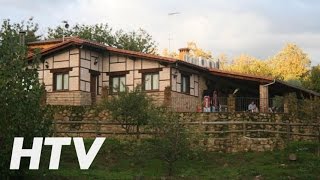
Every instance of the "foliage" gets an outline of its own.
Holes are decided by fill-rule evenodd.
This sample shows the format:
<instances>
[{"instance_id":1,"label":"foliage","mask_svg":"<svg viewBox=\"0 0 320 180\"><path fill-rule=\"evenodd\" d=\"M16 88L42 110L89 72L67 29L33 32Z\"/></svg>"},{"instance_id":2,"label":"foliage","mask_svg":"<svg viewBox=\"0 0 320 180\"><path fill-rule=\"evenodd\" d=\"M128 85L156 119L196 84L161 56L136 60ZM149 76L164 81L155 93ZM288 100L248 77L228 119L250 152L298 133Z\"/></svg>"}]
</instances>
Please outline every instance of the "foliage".
<instances>
[{"instance_id":1,"label":"foliage","mask_svg":"<svg viewBox=\"0 0 320 180\"><path fill-rule=\"evenodd\" d=\"M198 47L197 43L193 41L189 41L191 42L187 42L187 48L191 49L188 55L194 57L201 57L205 59L212 59L213 57L211 52L209 51L203 50L202 48ZM166 47L162 52L162 56L174 58L178 59L179 57L178 53L174 51L172 52L170 52Z\"/></svg>"},{"instance_id":2,"label":"foliage","mask_svg":"<svg viewBox=\"0 0 320 180\"><path fill-rule=\"evenodd\" d=\"M320 93L320 65L318 65L311 68L311 69L303 79L303 86L311 90L313 90Z\"/></svg>"},{"instance_id":3,"label":"foliage","mask_svg":"<svg viewBox=\"0 0 320 180\"><path fill-rule=\"evenodd\" d=\"M178 53L173 51L174 52L170 52L167 48L164 48L161 55L165 57L168 57L178 59L179 57Z\"/></svg>"},{"instance_id":4,"label":"foliage","mask_svg":"<svg viewBox=\"0 0 320 180\"><path fill-rule=\"evenodd\" d=\"M137 31L125 32L122 30L118 30L115 34L114 36L115 40L115 45L117 48L135 51L141 52L149 54L155 54L156 52L156 47L157 49L156 43L153 39L151 35L146 32L146 31L140 28Z\"/></svg>"},{"instance_id":5,"label":"foliage","mask_svg":"<svg viewBox=\"0 0 320 180\"><path fill-rule=\"evenodd\" d=\"M275 96L272 100L272 104L273 112L283 112L283 111L284 105L283 107L284 101L284 97L282 96Z\"/></svg>"},{"instance_id":6,"label":"foliage","mask_svg":"<svg viewBox=\"0 0 320 180\"><path fill-rule=\"evenodd\" d=\"M297 46L297 45L288 43L277 55L276 55L269 60L272 70L272 75L278 79L285 80L298 80L306 73L307 73L310 67L310 60L307 54L303 52L304 51Z\"/></svg>"},{"instance_id":7,"label":"foliage","mask_svg":"<svg viewBox=\"0 0 320 180\"><path fill-rule=\"evenodd\" d=\"M64 33L65 37L70 36L77 36L77 37L105 44L106 45L128 50L136 51L151 54L155 54L157 46L151 35L141 28L135 31L126 32L120 29L114 32L112 28L106 23L105 24L101 23L102 24L89 25L81 24L77 24L68 29L62 26L58 26L54 28L48 28L48 35L46 38L50 39L55 38L62 38Z\"/></svg>"},{"instance_id":8,"label":"foliage","mask_svg":"<svg viewBox=\"0 0 320 180\"><path fill-rule=\"evenodd\" d=\"M188 156L191 151L190 133L188 131L184 126L180 119L179 114L162 109L162 111L159 111L159 117L154 119L152 123L150 123L152 129L154 129L155 136L154 147L154 152L159 156L157 157L166 163L167 170L167 174L171 176L173 175L175 164L177 161L182 159Z\"/></svg>"},{"instance_id":9,"label":"foliage","mask_svg":"<svg viewBox=\"0 0 320 180\"><path fill-rule=\"evenodd\" d=\"M319 110L320 106L320 100L319 98L311 99L306 98L300 99L296 99L296 96L294 95L289 95L290 100L289 101L288 106L289 104L289 109L292 115L296 115L301 121L309 123L320 123L320 114Z\"/></svg>"},{"instance_id":10,"label":"foliage","mask_svg":"<svg viewBox=\"0 0 320 180\"><path fill-rule=\"evenodd\" d=\"M228 70L229 60L226 54L222 53L218 55L219 64L219 68L222 70Z\"/></svg>"},{"instance_id":11,"label":"foliage","mask_svg":"<svg viewBox=\"0 0 320 180\"><path fill-rule=\"evenodd\" d=\"M136 133L138 138L140 133L139 127L148 123L152 118L154 106L148 96L142 91L140 86L137 86L131 91L128 90L124 92L120 92L116 95L109 98L103 100L103 101L99 106L99 110L106 110L110 111L113 120L117 122L122 124L121 126L125 129L128 134L134 131L134 127L136 127Z\"/></svg>"},{"instance_id":12,"label":"foliage","mask_svg":"<svg viewBox=\"0 0 320 180\"><path fill-rule=\"evenodd\" d=\"M254 57L247 55L240 55L234 59L231 65L227 67L225 67L226 70L243 73L248 74L266 76L270 76L271 69L268 67L268 63L262 60L257 59Z\"/></svg>"},{"instance_id":13,"label":"foliage","mask_svg":"<svg viewBox=\"0 0 320 180\"><path fill-rule=\"evenodd\" d=\"M5 29L9 29L10 27L10 31L6 31L2 30L1 33L11 33L15 35L16 36L18 36L20 31L21 33L23 30L26 34L25 35L25 41L26 43L35 41L40 40L41 36L42 35L37 35L37 31L39 30L39 25L33 21L33 18L31 18L26 21L23 21L19 23L13 23L13 25L10 21L10 19L7 19L3 20L2 24L2 28ZM2 34L0 38L4 38Z\"/></svg>"},{"instance_id":14,"label":"foliage","mask_svg":"<svg viewBox=\"0 0 320 180\"><path fill-rule=\"evenodd\" d=\"M280 80L284 80L294 85L301 86L301 78L305 77L308 72L310 68L310 60L307 54L295 44L288 43L279 53L269 59L261 60L249 55L241 55L234 58L230 64L227 63L227 60L223 59L226 57L221 58L220 63L222 69L225 70L254 75L266 76L270 76ZM305 84L317 84L317 71L315 68L311 80L306 82ZM304 85L307 87L314 87L311 85Z\"/></svg>"},{"instance_id":15,"label":"foliage","mask_svg":"<svg viewBox=\"0 0 320 180\"><path fill-rule=\"evenodd\" d=\"M64 33L66 37L70 36L74 36L89 40L95 41L107 45L111 46L115 45L115 41L113 36L112 33L112 29L108 24L104 24L100 23L102 24L89 25L81 24L77 24L68 29L63 26L58 26L54 28L48 28L48 34L46 38L51 39L62 38Z\"/></svg>"},{"instance_id":16,"label":"foliage","mask_svg":"<svg viewBox=\"0 0 320 180\"><path fill-rule=\"evenodd\" d=\"M189 43L188 41L187 46L190 50L190 55L194 57L203 57L205 59L211 59L213 57L211 52L209 51L204 50L198 47L196 43L197 42L192 41L190 42Z\"/></svg>"},{"instance_id":17,"label":"foliage","mask_svg":"<svg viewBox=\"0 0 320 180\"><path fill-rule=\"evenodd\" d=\"M33 137L40 136L38 137L46 136L49 131L51 115L46 114L46 109L41 106L41 100L44 93L44 87L39 83L37 69L37 59L34 59L32 63L25 60L26 56L26 47L19 44L19 28L24 28L16 24L11 24L10 21L4 21L1 28L0 35L0 100L0 127L1 131L0 138L1 143L0 156L0 172L3 176L8 175L9 171L10 152L11 150L14 137L24 137L25 139L24 143L28 145L32 142Z\"/></svg>"}]
</instances>

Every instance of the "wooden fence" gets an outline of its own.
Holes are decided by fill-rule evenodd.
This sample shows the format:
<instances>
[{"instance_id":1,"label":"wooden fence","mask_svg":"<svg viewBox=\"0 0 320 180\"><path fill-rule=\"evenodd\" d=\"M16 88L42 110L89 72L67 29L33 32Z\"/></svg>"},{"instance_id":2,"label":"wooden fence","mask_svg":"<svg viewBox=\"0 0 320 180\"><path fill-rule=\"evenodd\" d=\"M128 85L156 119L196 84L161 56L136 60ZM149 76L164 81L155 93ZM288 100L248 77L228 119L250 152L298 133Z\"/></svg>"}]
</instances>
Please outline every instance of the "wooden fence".
<instances>
[{"instance_id":1,"label":"wooden fence","mask_svg":"<svg viewBox=\"0 0 320 180\"><path fill-rule=\"evenodd\" d=\"M246 136L248 132L249 133L254 133L252 132L261 133L259 132L281 135L285 135L288 142L292 136L297 136L318 137L320 143L320 123L300 123L280 122L263 122L241 121L216 121L214 122L186 122L182 124L189 126L195 126L202 127L200 126L208 127L212 126L225 125L229 127L228 130L207 130L201 131L201 133L208 134L227 134L233 133ZM53 126L54 137L62 133L87 134L85 133L95 134L96 136L111 135L133 135L138 134L135 132L126 133L125 131L120 132L118 131L109 131L101 130L100 126L119 126L120 129L122 124L114 122L109 122L101 121L96 120L96 121L53 121L54 128ZM90 125L95 128L88 130L83 130L80 128L80 130L70 130L70 128L66 130L60 130L57 125L66 125L64 126L78 125L81 127L83 125ZM304 133L294 132L293 129L295 127L308 127L313 128L312 133ZM259 127L262 125L277 126L276 130L268 130L267 128L249 129L247 127L253 125L259 125ZM139 134L144 134L151 135L151 132L139 132ZM232 128L232 126L237 126L237 128ZM210 129L208 128L199 128L202 129Z\"/></svg>"}]
</instances>

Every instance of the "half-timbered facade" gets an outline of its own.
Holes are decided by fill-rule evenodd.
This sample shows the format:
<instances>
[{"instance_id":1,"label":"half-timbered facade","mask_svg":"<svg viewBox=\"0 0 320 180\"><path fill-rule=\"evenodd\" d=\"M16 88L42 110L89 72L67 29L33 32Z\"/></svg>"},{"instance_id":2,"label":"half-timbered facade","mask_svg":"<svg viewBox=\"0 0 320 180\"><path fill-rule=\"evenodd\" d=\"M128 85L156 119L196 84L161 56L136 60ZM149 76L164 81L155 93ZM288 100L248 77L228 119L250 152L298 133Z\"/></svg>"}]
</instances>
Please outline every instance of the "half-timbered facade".
<instances>
[{"instance_id":1,"label":"half-timbered facade","mask_svg":"<svg viewBox=\"0 0 320 180\"><path fill-rule=\"evenodd\" d=\"M77 38L66 38L65 41L59 40L54 40L33 42L28 44L30 51L37 48L41 50L41 62L39 66L39 79L44 85L47 92L47 103L54 105L90 105L96 103L104 95L111 95L116 94L120 91L131 90L135 87L141 85L142 89L155 100L156 103L160 105L166 104L174 107L180 111L195 111L200 104L203 96L215 90L217 90L226 97L233 93L235 89L241 87L240 94L244 96L249 95L267 99L271 96L278 95L283 95L289 92L299 92L313 96L319 96L319 94L303 89L291 86L285 83L269 78L246 75L234 73L198 66L187 62L182 59L176 59L119 49L93 42ZM186 52L186 47L181 50L181 58ZM268 106L268 104L263 104L264 101L260 101L260 106ZM32 59L31 53L28 59ZM278 89L280 88L284 89L284 91Z\"/></svg>"}]
</instances>

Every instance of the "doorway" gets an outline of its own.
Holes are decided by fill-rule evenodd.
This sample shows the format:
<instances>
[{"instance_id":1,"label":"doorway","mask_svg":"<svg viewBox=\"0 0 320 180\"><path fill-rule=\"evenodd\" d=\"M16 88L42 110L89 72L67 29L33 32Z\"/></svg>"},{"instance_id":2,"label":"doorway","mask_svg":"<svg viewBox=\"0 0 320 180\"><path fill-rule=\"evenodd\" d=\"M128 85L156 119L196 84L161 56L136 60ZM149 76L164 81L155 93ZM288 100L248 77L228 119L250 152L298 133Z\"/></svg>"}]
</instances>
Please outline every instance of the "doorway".
<instances>
[{"instance_id":1,"label":"doorway","mask_svg":"<svg viewBox=\"0 0 320 180\"><path fill-rule=\"evenodd\" d=\"M90 86L91 100L92 104L96 104L97 99L97 95L99 94L98 90L99 86L99 75L100 73L96 71L90 71Z\"/></svg>"}]
</instances>

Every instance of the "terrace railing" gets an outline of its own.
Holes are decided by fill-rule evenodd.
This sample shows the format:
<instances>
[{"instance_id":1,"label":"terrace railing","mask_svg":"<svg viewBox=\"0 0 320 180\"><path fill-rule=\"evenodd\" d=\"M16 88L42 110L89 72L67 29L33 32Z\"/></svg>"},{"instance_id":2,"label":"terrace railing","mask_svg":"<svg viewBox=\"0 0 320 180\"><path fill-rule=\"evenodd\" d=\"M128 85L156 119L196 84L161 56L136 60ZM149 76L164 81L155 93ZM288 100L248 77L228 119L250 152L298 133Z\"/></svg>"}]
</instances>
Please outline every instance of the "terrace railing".
<instances>
[{"instance_id":1,"label":"terrace railing","mask_svg":"<svg viewBox=\"0 0 320 180\"><path fill-rule=\"evenodd\" d=\"M254 102L257 108L257 112L260 112L261 107L260 106L260 101L263 101L267 107L267 112L277 113L284 112L284 103L283 98L277 97L279 98L259 99L261 98L249 97L236 97L235 96L233 100L231 100L227 97L218 97L218 108L215 108L215 111L211 106L210 111L211 112L229 112L233 111L238 112L245 112L249 110L248 107L250 103ZM195 97L191 96L189 97L172 97L171 100L171 106L174 111L181 112L203 112L204 110L204 101L198 97Z\"/></svg>"}]
</instances>

